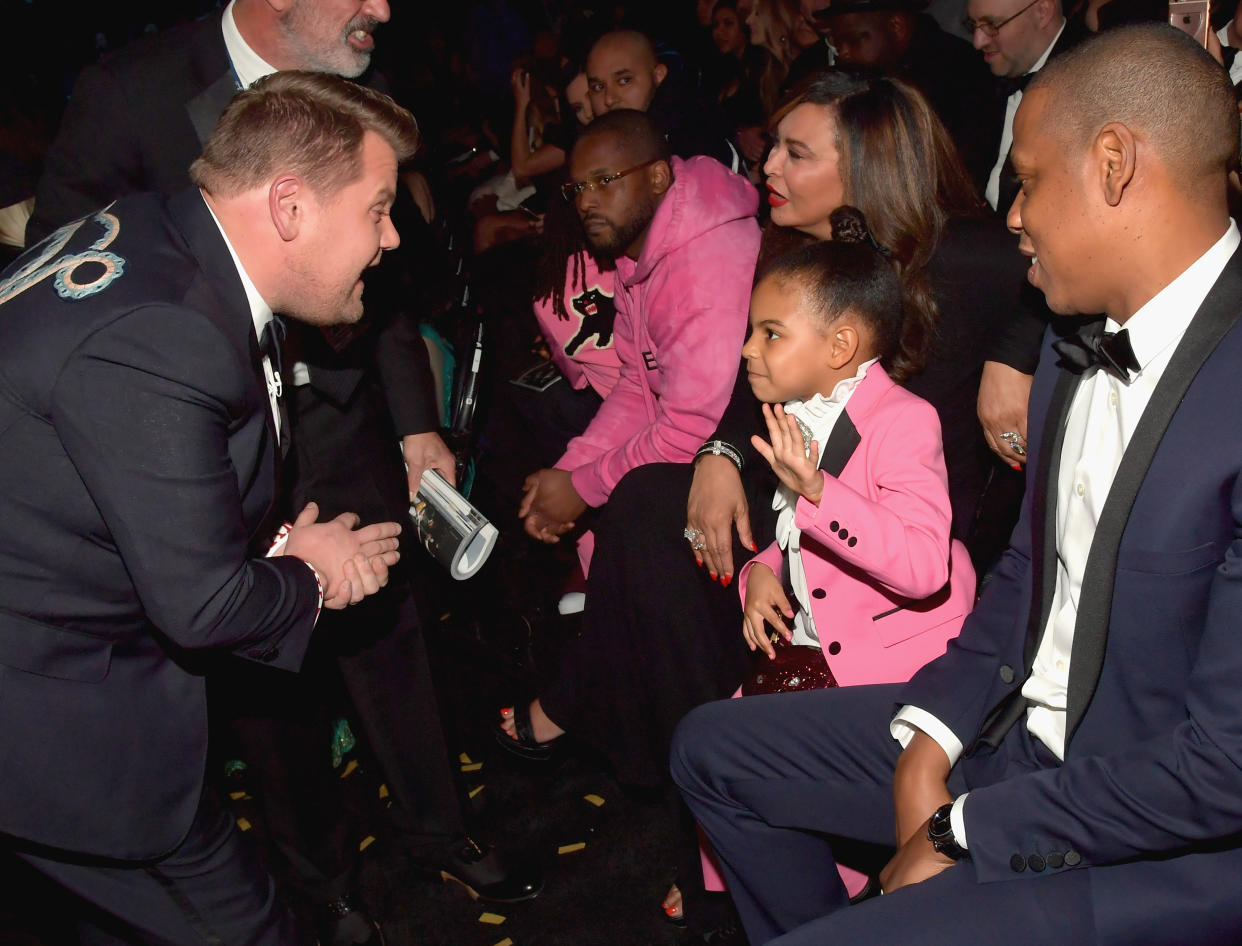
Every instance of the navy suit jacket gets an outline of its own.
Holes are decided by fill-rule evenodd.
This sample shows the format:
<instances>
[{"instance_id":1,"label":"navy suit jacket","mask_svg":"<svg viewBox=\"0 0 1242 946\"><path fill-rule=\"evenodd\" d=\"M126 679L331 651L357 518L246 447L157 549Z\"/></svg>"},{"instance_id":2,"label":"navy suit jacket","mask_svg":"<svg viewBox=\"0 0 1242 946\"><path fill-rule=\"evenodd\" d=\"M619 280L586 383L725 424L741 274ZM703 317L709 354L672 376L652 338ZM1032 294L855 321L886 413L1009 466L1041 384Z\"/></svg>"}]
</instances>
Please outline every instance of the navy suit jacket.
<instances>
[{"instance_id":1,"label":"navy suit jacket","mask_svg":"<svg viewBox=\"0 0 1242 946\"><path fill-rule=\"evenodd\" d=\"M1071 659L1065 763L995 784L974 786L964 808L969 851L981 882L1026 880L1050 870L1089 869L1097 924L1105 942L1178 941L1190 924L1196 943L1242 935L1242 904L1231 887L1242 865L1242 446L1242 325L1242 254L1236 252L1196 315L1157 387L1116 473L1086 564ZM969 783L972 762L989 752L1024 715L1021 692L1052 604L1056 573L1055 524L1057 477L1065 420L1078 377L1057 366L1056 353L1048 350L1037 371L1030 401L1031 450L1025 507L1010 547L974 612L946 654L912 678L901 698L943 720L967 748L960 765Z\"/></svg>"},{"instance_id":2,"label":"navy suit jacket","mask_svg":"<svg viewBox=\"0 0 1242 946\"><path fill-rule=\"evenodd\" d=\"M314 624L319 595L312 571L297 558L256 558L270 538L278 461L273 424L248 303L233 260L200 194L193 188L168 201L138 194L64 228L26 253L0 276L0 769L0 832L57 848L122 859L152 858L175 848L189 828L202 790L207 737L205 681L190 668L195 650L222 649L290 670L299 668Z\"/></svg>"}]
</instances>

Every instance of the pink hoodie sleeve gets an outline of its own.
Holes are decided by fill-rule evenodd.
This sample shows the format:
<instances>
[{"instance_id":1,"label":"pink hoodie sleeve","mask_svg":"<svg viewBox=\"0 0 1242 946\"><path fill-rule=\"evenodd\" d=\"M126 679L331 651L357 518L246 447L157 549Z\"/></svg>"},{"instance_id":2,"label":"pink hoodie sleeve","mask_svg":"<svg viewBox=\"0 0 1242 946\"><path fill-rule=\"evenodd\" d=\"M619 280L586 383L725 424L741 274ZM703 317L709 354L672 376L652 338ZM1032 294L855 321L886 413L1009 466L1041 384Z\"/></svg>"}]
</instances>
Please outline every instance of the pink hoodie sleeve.
<instances>
[{"instance_id":1,"label":"pink hoodie sleeve","mask_svg":"<svg viewBox=\"0 0 1242 946\"><path fill-rule=\"evenodd\" d=\"M602 506L619 480L632 468L652 462L688 462L716 427L732 393L745 332L753 266L742 252L686 260L660 287L650 287L645 298L649 339L655 348L656 368L651 368L630 305L618 302L616 342L622 361L621 378L585 433L572 441L556 467L572 471L574 487L589 505ZM753 221L738 221L743 246L752 234ZM659 395L651 387L646 376L659 371Z\"/></svg>"}]
</instances>

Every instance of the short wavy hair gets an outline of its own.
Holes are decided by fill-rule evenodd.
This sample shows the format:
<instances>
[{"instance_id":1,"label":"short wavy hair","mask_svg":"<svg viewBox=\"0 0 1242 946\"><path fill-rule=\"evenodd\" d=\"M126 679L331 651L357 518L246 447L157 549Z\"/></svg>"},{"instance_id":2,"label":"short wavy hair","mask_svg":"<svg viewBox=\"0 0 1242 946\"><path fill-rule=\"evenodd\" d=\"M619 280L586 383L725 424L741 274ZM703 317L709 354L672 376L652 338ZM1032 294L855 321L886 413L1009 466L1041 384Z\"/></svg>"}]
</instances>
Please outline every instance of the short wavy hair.
<instances>
[{"instance_id":1,"label":"short wavy hair","mask_svg":"<svg viewBox=\"0 0 1242 946\"><path fill-rule=\"evenodd\" d=\"M361 173L360 154L365 133L372 130L395 150L399 164L413 155L420 142L418 125L412 114L385 95L332 74L297 71L281 71L268 76L237 95L221 115L199 158L190 167L191 180L211 195L230 195L263 185L278 173L296 173L315 192L330 193L357 179Z\"/></svg>"}]
</instances>

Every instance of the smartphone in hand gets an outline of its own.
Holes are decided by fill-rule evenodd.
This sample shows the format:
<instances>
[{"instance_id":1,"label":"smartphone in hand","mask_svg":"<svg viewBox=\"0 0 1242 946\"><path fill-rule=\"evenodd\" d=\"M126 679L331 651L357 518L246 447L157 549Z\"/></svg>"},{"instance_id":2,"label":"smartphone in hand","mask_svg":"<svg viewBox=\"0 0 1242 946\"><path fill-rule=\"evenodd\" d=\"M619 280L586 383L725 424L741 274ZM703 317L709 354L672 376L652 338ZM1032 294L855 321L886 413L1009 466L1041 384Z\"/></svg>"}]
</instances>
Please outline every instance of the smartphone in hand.
<instances>
[{"instance_id":1,"label":"smartphone in hand","mask_svg":"<svg viewBox=\"0 0 1242 946\"><path fill-rule=\"evenodd\" d=\"M1169 0L1169 21L1171 25L1193 37L1202 47L1206 48L1210 23L1209 14L1210 0Z\"/></svg>"}]
</instances>

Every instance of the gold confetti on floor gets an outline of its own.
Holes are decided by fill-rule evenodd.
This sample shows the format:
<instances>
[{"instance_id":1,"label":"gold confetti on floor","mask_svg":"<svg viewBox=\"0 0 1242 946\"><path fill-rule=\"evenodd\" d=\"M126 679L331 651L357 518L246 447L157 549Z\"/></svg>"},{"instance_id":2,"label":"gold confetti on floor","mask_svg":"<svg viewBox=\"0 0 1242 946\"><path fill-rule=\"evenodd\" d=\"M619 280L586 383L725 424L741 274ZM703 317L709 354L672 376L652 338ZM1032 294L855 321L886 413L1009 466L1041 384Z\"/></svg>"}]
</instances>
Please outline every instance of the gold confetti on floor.
<instances>
[{"instance_id":1,"label":"gold confetti on floor","mask_svg":"<svg viewBox=\"0 0 1242 946\"><path fill-rule=\"evenodd\" d=\"M597 807L602 807L605 803L605 798L593 793L584 796L584 800Z\"/></svg>"},{"instance_id":2,"label":"gold confetti on floor","mask_svg":"<svg viewBox=\"0 0 1242 946\"><path fill-rule=\"evenodd\" d=\"M501 915L489 912L485 912L478 917L478 922L491 925L498 925L503 924L507 918Z\"/></svg>"},{"instance_id":3,"label":"gold confetti on floor","mask_svg":"<svg viewBox=\"0 0 1242 946\"><path fill-rule=\"evenodd\" d=\"M365 851L375 840L374 836L368 835L362 839L362 840L359 844L359 851Z\"/></svg>"},{"instance_id":4,"label":"gold confetti on floor","mask_svg":"<svg viewBox=\"0 0 1242 946\"><path fill-rule=\"evenodd\" d=\"M470 763L461 765L461 772L473 772L481 770L483 766L483 763Z\"/></svg>"},{"instance_id":5,"label":"gold confetti on floor","mask_svg":"<svg viewBox=\"0 0 1242 946\"><path fill-rule=\"evenodd\" d=\"M473 799L486 787L483 785L479 785L469 791L469 798Z\"/></svg>"},{"instance_id":6,"label":"gold confetti on floor","mask_svg":"<svg viewBox=\"0 0 1242 946\"><path fill-rule=\"evenodd\" d=\"M462 751L459 756L459 762L462 764L469 764L473 761L468 754Z\"/></svg>"},{"instance_id":7,"label":"gold confetti on floor","mask_svg":"<svg viewBox=\"0 0 1242 946\"><path fill-rule=\"evenodd\" d=\"M341 773L340 777L343 779L348 777L353 774L353 772L357 770L359 766L357 760L350 760Z\"/></svg>"},{"instance_id":8,"label":"gold confetti on floor","mask_svg":"<svg viewBox=\"0 0 1242 946\"><path fill-rule=\"evenodd\" d=\"M248 819L240 816L237 820L238 828L243 832L249 831L252 826Z\"/></svg>"},{"instance_id":9,"label":"gold confetti on floor","mask_svg":"<svg viewBox=\"0 0 1242 946\"><path fill-rule=\"evenodd\" d=\"M572 853L582 850L586 847L586 842L577 842L559 846L557 852L560 855Z\"/></svg>"},{"instance_id":10,"label":"gold confetti on floor","mask_svg":"<svg viewBox=\"0 0 1242 946\"><path fill-rule=\"evenodd\" d=\"M244 791L236 791L229 793L229 798L234 801L245 800L251 800L252 796Z\"/></svg>"},{"instance_id":11,"label":"gold confetti on floor","mask_svg":"<svg viewBox=\"0 0 1242 946\"><path fill-rule=\"evenodd\" d=\"M505 937L505 938L493 945L495 946L513 946L513 941L510 937Z\"/></svg>"},{"instance_id":12,"label":"gold confetti on floor","mask_svg":"<svg viewBox=\"0 0 1242 946\"><path fill-rule=\"evenodd\" d=\"M378 790L378 797L381 799L385 799L389 797L389 791L387 786L385 783L381 783Z\"/></svg>"}]
</instances>

